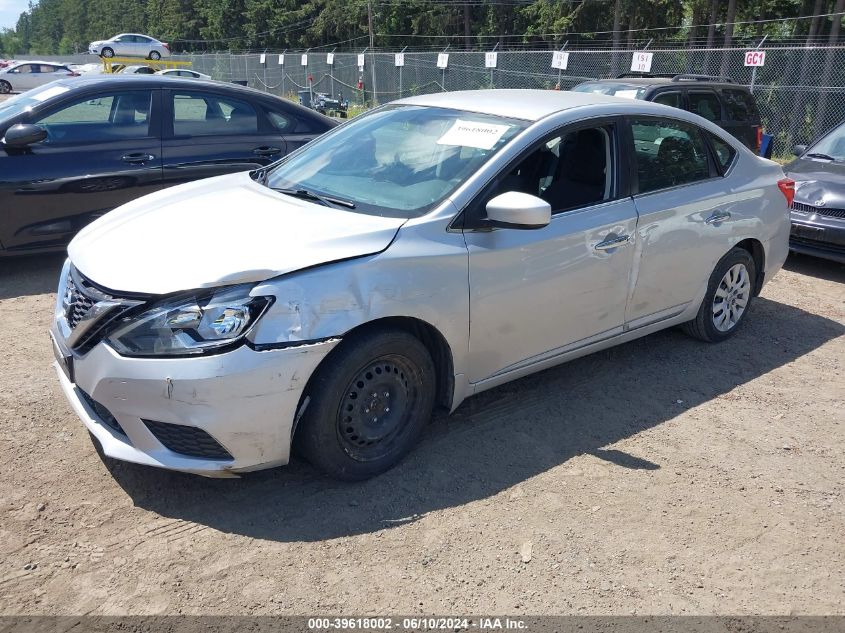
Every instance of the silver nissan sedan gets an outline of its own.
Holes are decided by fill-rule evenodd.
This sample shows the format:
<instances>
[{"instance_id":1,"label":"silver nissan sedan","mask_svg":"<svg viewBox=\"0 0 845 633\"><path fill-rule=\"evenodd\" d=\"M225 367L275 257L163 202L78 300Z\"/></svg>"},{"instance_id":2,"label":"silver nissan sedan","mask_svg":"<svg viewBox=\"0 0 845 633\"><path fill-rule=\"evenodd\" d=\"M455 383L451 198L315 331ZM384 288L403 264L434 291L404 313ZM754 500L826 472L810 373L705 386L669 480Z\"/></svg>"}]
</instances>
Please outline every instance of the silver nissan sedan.
<instances>
[{"instance_id":1,"label":"silver nissan sedan","mask_svg":"<svg viewBox=\"0 0 845 633\"><path fill-rule=\"evenodd\" d=\"M776 164L757 157L721 129L694 114L656 104L598 95L548 91L497 90L443 93L400 100L349 121L266 169L184 184L128 203L91 224L72 241L60 281L52 335L59 379L71 405L109 457L213 477L287 464L292 446L320 469L341 479L364 479L391 468L411 449L437 406L451 411L471 395L571 359L677 325L701 340L716 343L731 337L742 324L754 298L787 257L793 184Z\"/></svg>"}]
</instances>

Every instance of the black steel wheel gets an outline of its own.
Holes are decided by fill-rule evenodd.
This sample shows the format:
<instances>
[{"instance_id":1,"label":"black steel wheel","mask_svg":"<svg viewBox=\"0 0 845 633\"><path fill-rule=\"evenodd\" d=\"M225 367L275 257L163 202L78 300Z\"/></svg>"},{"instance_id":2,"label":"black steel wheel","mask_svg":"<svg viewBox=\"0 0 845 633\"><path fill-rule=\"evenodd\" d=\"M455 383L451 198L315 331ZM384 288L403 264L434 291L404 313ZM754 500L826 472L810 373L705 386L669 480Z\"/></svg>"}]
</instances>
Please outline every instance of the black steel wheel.
<instances>
[{"instance_id":1,"label":"black steel wheel","mask_svg":"<svg viewBox=\"0 0 845 633\"><path fill-rule=\"evenodd\" d=\"M314 465L336 478L348 480L366 479L389 469L411 449L432 413L435 391L435 369L428 351L417 338L402 330L386 330L355 336L342 342L324 362L310 382L306 394L311 399L296 433L295 446Z\"/></svg>"}]
</instances>

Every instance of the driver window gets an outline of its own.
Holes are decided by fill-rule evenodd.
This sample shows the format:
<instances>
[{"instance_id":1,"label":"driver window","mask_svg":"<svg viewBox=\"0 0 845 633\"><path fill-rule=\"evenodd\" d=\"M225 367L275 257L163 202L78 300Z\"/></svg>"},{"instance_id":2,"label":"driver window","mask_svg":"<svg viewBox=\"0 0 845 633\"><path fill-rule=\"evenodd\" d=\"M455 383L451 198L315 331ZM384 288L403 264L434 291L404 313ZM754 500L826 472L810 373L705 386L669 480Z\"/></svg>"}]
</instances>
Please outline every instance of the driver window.
<instances>
[{"instance_id":1,"label":"driver window","mask_svg":"<svg viewBox=\"0 0 845 633\"><path fill-rule=\"evenodd\" d=\"M611 142L612 126L577 130L549 140L529 155L503 177L489 198L510 191L519 191L539 197L550 203L553 214L610 200L612 195L612 181Z\"/></svg>"}]
</instances>

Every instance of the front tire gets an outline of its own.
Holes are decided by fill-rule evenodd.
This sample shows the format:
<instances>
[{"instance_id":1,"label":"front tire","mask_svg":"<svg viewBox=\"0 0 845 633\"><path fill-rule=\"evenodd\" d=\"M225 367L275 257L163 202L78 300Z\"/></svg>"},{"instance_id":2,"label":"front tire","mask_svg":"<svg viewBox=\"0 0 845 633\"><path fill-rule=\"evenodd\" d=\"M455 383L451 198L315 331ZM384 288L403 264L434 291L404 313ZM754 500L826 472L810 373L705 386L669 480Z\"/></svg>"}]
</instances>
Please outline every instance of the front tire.
<instances>
[{"instance_id":1,"label":"front tire","mask_svg":"<svg viewBox=\"0 0 845 633\"><path fill-rule=\"evenodd\" d=\"M733 336L744 319L752 303L756 267L753 257L744 249L735 247L718 262L711 275L706 293L695 319L684 324L684 331L691 336L707 342L720 342Z\"/></svg>"},{"instance_id":2,"label":"front tire","mask_svg":"<svg viewBox=\"0 0 845 633\"><path fill-rule=\"evenodd\" d=\"M160 53L156 51L152 51L149 56L149 59L154 60L159 60L161 59L161 55Z\"/></svg>"},{"instance_id":3,"label":"front tire","mask_svg":"<svg viewBox=\"0 0 845 633\"><path fill-rule=\"evenodd\" d=\"M113 58L114 56L114 51L112 48L106 47L101 50L101 57L106 58Z\"/></svg>"},{"instance_id":4,"label":"front tire","mask_svg":"<svg viewBox=\"0 0 845 633\"><path fill-rule=\"evenodd\" d=\"M0 94L9 94L12 92L12 88L11 84L7 81L4 80L0 80Z\"/></svg>"},{"instance_id":5,"label":"front tire","mask_svg":"<svg viewBox=\"0 0 845 633\"><path fill-rule=\"evenodd\" d=\"M294 443L299 452L315 466L335 478L350 481L367 479L390 469L408 453L431 418L435 395L435 369L430 354L417 338L401 330L392 329L356 335L343 341L312 378L307 393L311 398L296 432Z\"/></svg>"}]
</instances>

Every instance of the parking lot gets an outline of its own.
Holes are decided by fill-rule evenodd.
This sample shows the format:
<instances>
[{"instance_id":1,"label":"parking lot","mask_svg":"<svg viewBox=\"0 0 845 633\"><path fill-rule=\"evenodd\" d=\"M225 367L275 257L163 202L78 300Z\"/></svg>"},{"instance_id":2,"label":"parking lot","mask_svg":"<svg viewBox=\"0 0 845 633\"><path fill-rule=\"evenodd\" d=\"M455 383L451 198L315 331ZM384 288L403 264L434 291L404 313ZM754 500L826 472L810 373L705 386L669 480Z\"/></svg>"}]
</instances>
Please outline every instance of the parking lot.
<instances>
[{"instance_id":1,"label":"parking lot","mask_svg":"<svg viewBox=\"0 0 845 633\"><path fill-rule=\"evenodd\" d=\"M712 346L695 342L677 331L666 331L503 386L466 401L453 416L436 418L416 451L393 471L362 484L343 484L322 477L305 462L232 480L210 480L102 460L58 388L47 334L62 257L44 256L0 261L0 343L5 351L0 383L3 476L0 486L0 599L5 614L22 613L240 613L619 613L842 613L845 593L845 462L845 379L845 265L794 256L756 302L742 330L726 344Z\"/></svg>"}]
</instances>

